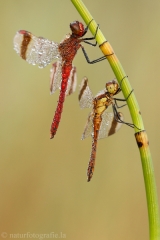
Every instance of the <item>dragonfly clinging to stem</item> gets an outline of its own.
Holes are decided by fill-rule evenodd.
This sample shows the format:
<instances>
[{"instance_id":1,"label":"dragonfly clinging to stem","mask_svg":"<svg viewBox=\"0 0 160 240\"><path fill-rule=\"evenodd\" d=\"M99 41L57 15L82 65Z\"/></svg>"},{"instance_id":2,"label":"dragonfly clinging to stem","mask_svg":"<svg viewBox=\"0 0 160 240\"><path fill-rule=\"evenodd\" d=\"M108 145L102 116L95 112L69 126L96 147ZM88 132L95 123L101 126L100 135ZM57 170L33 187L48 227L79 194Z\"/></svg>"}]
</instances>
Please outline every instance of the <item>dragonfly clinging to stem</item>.
<instances>
[{"instance_id":1,"label":"dragonfly clinging to stem","mask_svg":"<svg viewBox=\"0 0 160 240\"><path fill-rule=\"evenodd\" d=\"M90 181L93 175L95 165L96 153L97 144L97 140L103 138L110 136L118 131L123 123L133 128L135 127L137 128L134 124L125 122L123 120L123 114L116 109L120 108L126 105L118 106L117 101L127 101L133 90L131 92L126 99L113 98L113 97L121 91L121 89L115 79L106 83L106 88L98 93L94 98L88 84L88 78L84 77L81 84L80 88L79 97L79 103L81 108L88 108L92 107L92 112L89 114L87 122L82 136L82 140L89 136L93 137L92 138L92 146L90 158L87 171L87 181ZM113 106L112 107L113 112L107 112L106 110L109 106Z\"/></svg>"},{"instance_id":2,"label":"dragonfly clinging to stem","mask_svg":"<svg viewBox=\"0 0 160 240\"><path fill-rule=\"evenodd\" d=\"M106 56L103 56L93 61L90 61L86 52L84 48L81 44L83 42L91 45L92 46L96 46L97 42L93 44L89 41L95 39L98 29L98 25L94 37L88 38L82 38L87 33L89 25L85 28L83 24L79 21L75 21L71 23L70 22L70 26L72 33L66 36L59 44L49 40L42 37L37 37L31 33L25 30L21 30L17 32L14 38L14 48L17 53L25 60L29 63L33 65L37 65L42 68L51 63L54 59L58 60L52 66L51 73L50 90L51 94L55 92L57 88L60 88L60 92L58 104L53 119L50 130L50 138L53 138L55 135L60 121L63 108L63 104L65 99L65 96L69 95L75 91L76 83L76 68L71 64L79 48L81 48L88 63L93 64L106 59ZM91 20L89 24L91 24ZM109 56L113 54L109 54Z\"/></svg>"}]
</instances>

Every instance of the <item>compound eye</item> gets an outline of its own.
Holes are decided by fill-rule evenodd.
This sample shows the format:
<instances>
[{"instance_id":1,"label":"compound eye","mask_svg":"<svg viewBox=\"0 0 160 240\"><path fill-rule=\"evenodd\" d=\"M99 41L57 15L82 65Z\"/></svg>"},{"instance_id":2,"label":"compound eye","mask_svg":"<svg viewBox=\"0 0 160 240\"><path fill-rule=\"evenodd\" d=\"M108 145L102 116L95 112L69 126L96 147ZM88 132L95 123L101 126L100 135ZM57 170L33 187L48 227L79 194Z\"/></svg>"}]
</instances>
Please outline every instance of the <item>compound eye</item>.
<instances>
[{"instance_id":1,"label":"compound eye","mask_svg":"<svg viewBox=\"0 0 160 240\"><path fill-rule=\"evenodd\" d=\"M70 23L70 27L73 34L78 36L79 37L83 36L84 34L84 25L78 21L73 21L75 22Z\"/></svg>"}]
</instances>

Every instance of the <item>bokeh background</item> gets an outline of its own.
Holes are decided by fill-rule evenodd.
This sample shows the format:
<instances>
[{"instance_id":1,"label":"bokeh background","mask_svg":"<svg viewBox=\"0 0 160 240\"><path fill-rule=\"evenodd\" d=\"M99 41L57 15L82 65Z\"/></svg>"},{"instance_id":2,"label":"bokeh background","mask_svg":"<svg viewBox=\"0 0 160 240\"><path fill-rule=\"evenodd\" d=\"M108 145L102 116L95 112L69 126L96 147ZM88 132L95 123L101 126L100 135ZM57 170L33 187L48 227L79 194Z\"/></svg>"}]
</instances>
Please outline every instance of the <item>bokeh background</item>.
<instances>
[{"instance_id":1,"label":"bokeh background","mask_svg":"<svg viewBox=\"0 0 160 240\"><path fill-rule=\"evenodd\" d=\"M17 30L23 29L57 42L61 41L66 34L70 32L69 23L75 20L83 21L70 0L33 0L24 1L20 0L0 1L0 107L0 189L1 193L0 204L0 227L1 239L12 239L14 234L15 239L46 239L42 234L47 234L49 239L56 238L56 233L61 238L72 240L91 239L110 239L115 240L119 239L134 240L149 239L147 207L141 163L137 146L135 141L133 129L125 126L114 136L99 141L98 146L95 172L91 183L86 182L86 171L91 149L91 138L81 141L81 135L90 109L80 110L78 100L78 87L75 93L66 99L61 122L56 136L53 140L49 139L50 126L58 100L58 91L50 97L49 90L49 77L51 65L43 69L28 64L19 57L13 49L13 38ZM160 134L159 121L159 74L160 62L159 58L160 48L160 0L147 0L131 1L123 0L113 1L97 0L99 1L83 0L99 25L102 31L113 47L125 70L138 100L149 139L152 153L158 192L160 192L159 145ZM91 88L94 94L105 87L105 82L113 79L114 75L107 61L90 66L85 60L80 49L73 63L77 67L78 81L78 86L84 75L88 76ZM102 56L100 49L86 45L86 49L91 60ZM127 121L132 122L127 107L122 110ZM92 36L89 32L87 36ZM121 93L118 97L123 97Z\"/></svg>"}]
</instances>

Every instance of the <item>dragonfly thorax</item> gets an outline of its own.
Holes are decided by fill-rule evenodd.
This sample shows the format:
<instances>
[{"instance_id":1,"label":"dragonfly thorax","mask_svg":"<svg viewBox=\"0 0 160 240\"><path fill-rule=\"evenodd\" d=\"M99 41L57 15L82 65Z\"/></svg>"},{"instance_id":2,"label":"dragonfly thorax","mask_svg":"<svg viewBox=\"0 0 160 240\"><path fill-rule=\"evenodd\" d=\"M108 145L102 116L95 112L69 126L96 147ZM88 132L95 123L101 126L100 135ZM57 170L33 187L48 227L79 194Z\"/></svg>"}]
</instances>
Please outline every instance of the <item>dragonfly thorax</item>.
<instances>
[{"instance_id":1,"label":"dragonfly thorax","mask_svg":"<svg viewBox=\"0 0 160 240\"><path fill-rule=\"evenodd\" d=\"M72 36L78 38L83 37L86 32L84 26L81 22L77 21L73 21L75 22L70 23L70 27L72 32Z\"/></svg>"},{"instance_id":2,"label":"dragonfly thorax","mask_svg":"<svg viewBox=\"0 0 160 240\"><path fill-rule=\"evenodd\" d=\"M94 112L94 114L97 118L97 116L100 117L106 109L108 107L111 105L112 100L110 98L109 99L107 95L101 95L98 97L94 98L94 102L93 100L94 108L93 106Z\"/></svg>"}]
</instances>

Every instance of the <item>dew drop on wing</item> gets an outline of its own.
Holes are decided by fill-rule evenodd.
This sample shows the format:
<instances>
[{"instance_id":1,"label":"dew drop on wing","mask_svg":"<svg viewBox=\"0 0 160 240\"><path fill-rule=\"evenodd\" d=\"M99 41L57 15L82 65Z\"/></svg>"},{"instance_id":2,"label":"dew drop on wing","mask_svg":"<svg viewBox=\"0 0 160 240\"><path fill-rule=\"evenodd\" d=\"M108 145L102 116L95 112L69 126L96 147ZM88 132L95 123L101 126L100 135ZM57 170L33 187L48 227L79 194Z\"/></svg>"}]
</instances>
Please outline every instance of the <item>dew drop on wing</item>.
<instances>
[{"instance_id":1,"label":"dew drop on wing","mask_svg":"<svg viewBox=\"0 0 160 240\"><path fill-rule=\"evenodd\" d=\"M18 54L20 55L21 47L20 49L21 45L21 44L23 40L23 35L18 32L20 31L18 31L15 36L13 40L14 48L14 49L17 53Z\"/></svg>"}]
</instances>

